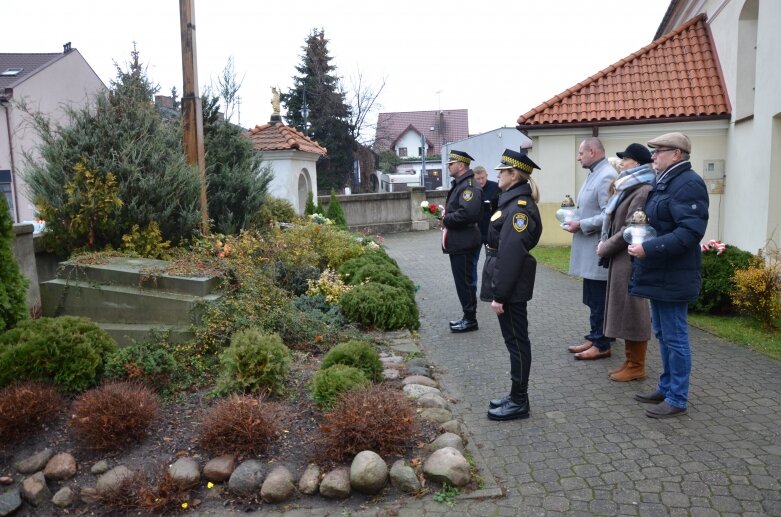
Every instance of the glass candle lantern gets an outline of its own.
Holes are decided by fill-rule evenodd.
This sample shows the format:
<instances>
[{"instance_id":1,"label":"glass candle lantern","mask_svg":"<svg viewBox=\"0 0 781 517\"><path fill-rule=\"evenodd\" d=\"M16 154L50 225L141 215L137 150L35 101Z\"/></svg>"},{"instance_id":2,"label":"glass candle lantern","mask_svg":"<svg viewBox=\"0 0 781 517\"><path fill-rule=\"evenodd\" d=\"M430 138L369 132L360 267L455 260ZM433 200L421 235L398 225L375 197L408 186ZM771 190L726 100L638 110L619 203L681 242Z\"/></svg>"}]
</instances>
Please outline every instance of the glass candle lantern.
<instances>
[{"instance_id":1,"label":"glass candle lantern","mask_svg":"<svg viewBox=\"0 0 781 517\"><path fill-rule=\"evenodd\" d=\"M578 219L578 211L573 200L569 195L565 195L560 207L555 214L556 219L560 222L560 226L565 229L568 229L570 221L571 222Z\"/></svg>"},{"instance_id":2,"label":"glass candle lantern","mask_svg":"<svg viewBox=\"0 0 781 517\"><path fill-rule=\"evenodd\" d=\"M623 236L624 240L630 244L641 244L645 241L657 237L657 232L648 222L648 218L644 210L638 209L633 214L630 220L630 223L624 231Z\"/></svg>"}]
</instances>

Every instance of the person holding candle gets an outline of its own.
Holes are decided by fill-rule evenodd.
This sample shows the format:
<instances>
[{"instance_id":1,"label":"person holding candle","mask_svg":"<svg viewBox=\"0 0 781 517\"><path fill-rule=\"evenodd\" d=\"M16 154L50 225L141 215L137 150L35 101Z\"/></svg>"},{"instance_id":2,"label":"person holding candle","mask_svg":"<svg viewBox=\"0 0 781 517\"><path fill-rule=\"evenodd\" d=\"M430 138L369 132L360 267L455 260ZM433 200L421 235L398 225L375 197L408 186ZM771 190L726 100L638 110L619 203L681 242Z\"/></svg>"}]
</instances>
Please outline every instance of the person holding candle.
<instances>
[{"instance_id":1,"label":"person holding candle","mask_svg":"<svg viewBox=\"0 0 781 517\"><path fill-rule=\"evenodd\" d=\"M679 416L687 413L689 384L692 363L688 329L688 304L698 297L701 286L701 253L700 242L705 234L709 213L709 198L704 179L693 170L690 161L691 143L687 136L676 131L653 139L647 143L653 150L653 166L657 173L656 184L646 200L645 212L658 237L636 244L630 244L626 250L634 258L629 286L629 294L650 299L653 331L659 341L663 369L655 390L635 394L635 400L655 405L646 410L646 416L659 419Z\"/></svg>"},{"instance_id":2,"label":"person holding candle","mask_svg":"<svg viewBox=\"0 0 781 517\"><path fill-rule=\"evenodd\" d=\"M600 265L608 268L607 291L605 304L604 333L609 337L625 339L625 361L620 367L609 372L609 378L614 381L625 382L645 378L645 361L647 345L651 332L650 310L648 300L628 295L628 286L632 267L631 258L626 251L628 244L624 238L624 230L635 212L644 208L649 193L655 182L655 174L651 166L651 153L646 147L638 143L632 143L622 152L616 153L620 160L620 173L608 189L610 196L606 207L600 240L597 246L597 254L600 258Z\"/></svg>"}]
</instances>

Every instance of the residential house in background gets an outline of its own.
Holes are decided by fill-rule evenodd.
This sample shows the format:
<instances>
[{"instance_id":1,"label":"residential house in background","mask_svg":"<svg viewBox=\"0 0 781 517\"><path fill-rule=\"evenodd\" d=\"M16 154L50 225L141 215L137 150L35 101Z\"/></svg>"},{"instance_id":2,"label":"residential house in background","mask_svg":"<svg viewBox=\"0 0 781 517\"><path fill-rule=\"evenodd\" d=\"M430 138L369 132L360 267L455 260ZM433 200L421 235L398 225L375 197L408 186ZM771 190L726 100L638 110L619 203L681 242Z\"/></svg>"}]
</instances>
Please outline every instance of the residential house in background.
<instances>
[{"instance_id":1,"label":"residential house in background","mask_svg":"<svg viewBox=\"0 0 781 517\"><path fill-rule=\"evenodd\" d=\"M66 123L65 107L80 108L90 103L95 94L105 88L104 84L80 53L68 43L62 53L33 54L29 53L0 53L0 160L0 188L8 203L14 222L31 221L36 216L33 201L29 198L22 174L24 167L24 154L29 153L35 156L40 142L31 126L29 117L19 106L26 105L32 112L39 112L55 123Z\"/></svg>"},{"instance_id":2,"label":"residential house in background","mask_svg":"<svg viewBox=\"0 0 781 517\"><path fill-rule=\"evenodd\" d=\"M723 83L732 106L726 130L723 162L718 165L724 172L723 191L710 211L719 213L717 229L708 233L745 250L755 252L767 243L776 247L781 246L781 119L781 37L778 30L781 25L781 2L774 0L672 0L658 29L657 36L672 30L694 17L705 20L723 76ZM692 162L696 170L708 176L708 161Z\"/></svg>"},{"instance_id":3,"label":"residential house in background","mask_svg":"<svg viewBox=\"0 0 781 517\"><path fill-rule=\"evenodd\" d=\"M733 114L713 37L706 16L700 15L685 22L641 49L539 105L518 118L518 129L524 130L533 141L532 159L544 169L535 175L541 191L540 210L545 225L541 242L548 244L568 244L572 236L560 228L554 216L565 194L576 196L588 173L576 160L579 143L586 137L599 136L609 157L633 142L645 143L659 134L675 131L686 133L692 140L691 161L695 170L704 175L709 191L711 215L705 239L720 238L732 243L742 242L741 248L754 249L761 244L760 239L742 239L724 232L725 221L739 214L725 214L726 198L732 189L733 177L742 174L742 168L727 159ZM747 209L744 231L748 234L748 221L758 213ZM767 184L754 187L768 196Z\"/></svg>"},{"instance_id":4,"label":"residential house in background","mask_svg":"<svg viewBox=\"0 0 781 517\"><path fill-rule=\"evenodd\" d=\"M303 214L309 192L317 199L317 185L316 164L319 158L327 154L327 149L294 128L283 124L278 117L272 116L272 120L268 123L251 128L247 134L253 143L254 149L262 153L262 166L271 166L273 178L269 185L268 194L290 202L298 214Z\"/></svg>"},{"instance_id":5,"label":"residential house in background","mask_svg":"<svg viewBox=\"0 0 781 517\"><path fill-rule=\"evenodd\" d=\"M441 163L442 148L446 143L462 140L469 136L468 123L468 109L457 110L441 110L406 112L392 112L380 113L378 117L374 149L379 154L390 150L401 159L396 172L407 175L420 174L424 166L424 156L426 173L425 186L430 190L442 185L443 169Z\"/></svg>"}]
</instances>

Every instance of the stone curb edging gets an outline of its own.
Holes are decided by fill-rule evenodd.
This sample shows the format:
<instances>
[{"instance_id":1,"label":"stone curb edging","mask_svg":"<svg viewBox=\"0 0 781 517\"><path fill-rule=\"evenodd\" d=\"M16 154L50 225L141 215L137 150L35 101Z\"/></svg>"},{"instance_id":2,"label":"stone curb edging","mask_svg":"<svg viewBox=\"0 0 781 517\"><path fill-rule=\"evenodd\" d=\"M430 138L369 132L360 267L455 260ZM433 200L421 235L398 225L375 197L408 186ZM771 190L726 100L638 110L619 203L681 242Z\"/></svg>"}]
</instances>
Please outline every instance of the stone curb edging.
<instances>
[{"instance_id":1,"label":"stone curb edging","mask_svg":"<svg viewBox=\"0 0 781 517\"><path fill-rule=\"evenodd\" d=\"M466 449L474 461L478 472L481 476L484 482L484 488L469 492L459 494L455 499L464 500L471 500L504 497L504 493L497 482L486 461L475 444L471 433L462 420L459 420L464 440ZM389 344L390 348L402 353L409 353L409 349L404 342L406 340L396 332L395 344ZM419 339L411 334L408 334L409 343L425 356L425 351L420 344ZM446 384L439 378L434 380L436 380L444 393L448 391ZM451 411L455 409L455 405L449 401Z\"/></svg>"}]
</instances>

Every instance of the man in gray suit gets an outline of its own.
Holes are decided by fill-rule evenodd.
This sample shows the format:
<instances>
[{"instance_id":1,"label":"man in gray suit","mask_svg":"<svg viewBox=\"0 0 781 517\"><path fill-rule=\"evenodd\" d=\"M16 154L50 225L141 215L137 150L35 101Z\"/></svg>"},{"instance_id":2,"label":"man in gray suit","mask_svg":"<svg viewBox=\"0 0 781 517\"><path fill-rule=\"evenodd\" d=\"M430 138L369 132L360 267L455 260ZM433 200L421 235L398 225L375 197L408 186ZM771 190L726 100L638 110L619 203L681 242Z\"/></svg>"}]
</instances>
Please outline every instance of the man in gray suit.
<instances>
[{"instance_id":1,"label":"man in gray suit","mask_svg":"<svg viewBox=\"0 0 781 517\"><path fill-rule=\"evenodd\" d=\"M590 308L590 330L583 343L571 346L567 349L575 354L575 358L581 360L592 360L610 357L612 339L604 335L603 328L608 269L600 265L596 250L600 235L606 205L609 198L608 188L618 175L605 156L605 150L600 140L593 137L584 140L580 145L577 158L582 167L591 170L577 197L579 219L569 223L565 229L573 234L569 274L583 277L583 303Z\"/></svg>"}]
</instances>

